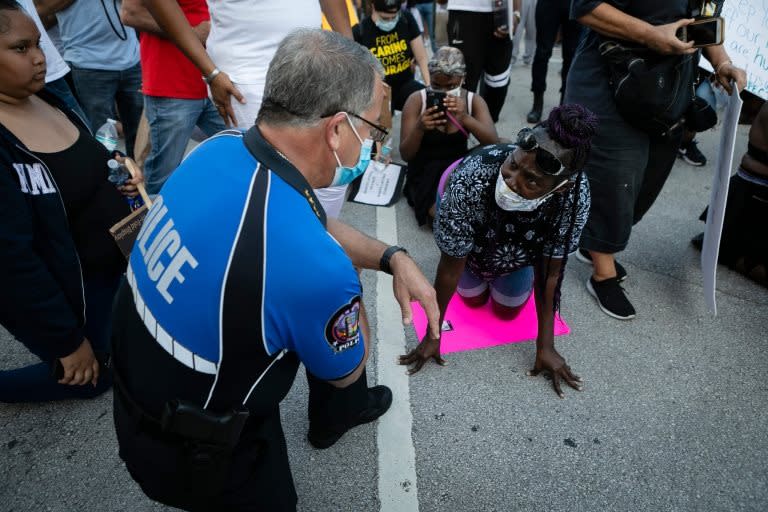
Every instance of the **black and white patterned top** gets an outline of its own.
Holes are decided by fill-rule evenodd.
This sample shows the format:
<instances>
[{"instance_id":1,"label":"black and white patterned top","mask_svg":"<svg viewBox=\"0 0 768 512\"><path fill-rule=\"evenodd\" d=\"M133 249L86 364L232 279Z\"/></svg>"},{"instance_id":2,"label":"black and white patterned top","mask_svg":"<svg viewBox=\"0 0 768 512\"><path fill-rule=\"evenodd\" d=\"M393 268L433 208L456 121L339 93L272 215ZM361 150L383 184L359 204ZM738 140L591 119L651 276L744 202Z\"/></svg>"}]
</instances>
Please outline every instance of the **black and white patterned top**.
<instances>
[{"instance_id":1,"label":"black and white patterned top","mask_svg":"<svg viewBox=\"0 0 768 512\"><path fill-rule=\"evenodd\" d=\"M497 206L495 199L495 187L500 168L509 153L516 147L512 144L497 144L478 148L468 155L452 174L442 196L434 223L434 234L438 247L447 255L458 258L467 257L467 268L478 275L487 278L495 278L536 263L542 255L560 257L577 249L580 236L588 216L590 205L589 185L585 175L581 175L580 184L576 183L576 177L571 178L573 187L579 186L577 205L573 204L571 187L564 194L556 193L533 212L508 212ZM576 207L576 219L569 243L568 233L574 209Z\"/></svg>"}]
</instances>

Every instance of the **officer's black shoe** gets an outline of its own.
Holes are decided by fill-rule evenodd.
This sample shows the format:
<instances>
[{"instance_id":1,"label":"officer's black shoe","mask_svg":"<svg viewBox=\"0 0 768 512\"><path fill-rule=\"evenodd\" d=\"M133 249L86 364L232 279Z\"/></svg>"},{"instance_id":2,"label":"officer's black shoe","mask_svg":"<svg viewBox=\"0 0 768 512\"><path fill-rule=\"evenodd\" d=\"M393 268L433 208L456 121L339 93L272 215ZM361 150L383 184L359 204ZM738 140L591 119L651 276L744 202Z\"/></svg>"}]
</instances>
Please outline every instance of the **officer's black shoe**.
<instances>
[{"instance_id":1,"label":"officer's black shoe","mask_svg":"<svg viewBox=\"0 0 768 512\"><path fill-rule=\"evenodd\" d=\"M362 424L369 423L375 420L387 412L391 405L393 399L391 390L386 386L381 385L368 388L368 407L360 412L355 420L352 424L341 430L335 430L319 431L310 429L307 436L309 442L314 448L321 449L329 448L333 445L350 429Z\"/></svg>"}]
</instances>

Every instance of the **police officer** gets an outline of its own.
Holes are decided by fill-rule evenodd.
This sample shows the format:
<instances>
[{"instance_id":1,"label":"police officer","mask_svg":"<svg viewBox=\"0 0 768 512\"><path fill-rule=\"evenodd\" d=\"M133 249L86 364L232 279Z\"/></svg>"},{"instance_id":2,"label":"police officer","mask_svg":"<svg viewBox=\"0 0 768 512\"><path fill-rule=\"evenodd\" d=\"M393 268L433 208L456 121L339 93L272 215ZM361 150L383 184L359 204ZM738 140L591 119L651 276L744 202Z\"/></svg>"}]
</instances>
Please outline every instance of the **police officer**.
<instances>
[{"instance_id":1,"label":"police officer","mask_svg":"<svg viewBox=\"0 0 768 512\"><path fill-rule=\"evenodd\" d=\"M198 146L172 175L148 213L131 255L126 282L118 294L113 339L116 380L115 421L120 453L130 473L150 498L186 510L295 510L297 498L290 471L278 405L290 389L300 361L310 374L310 443L319 448L329 447L353 426L374 420L388 410L393 396L386 386L366 387L365 368L370 338L361 301L361 286L354 266L392 271L396 296L409 322L409 301L416 298L429 310L432 332L437 333L437 307L433 289L401 247L388 247L326 216L311 190L350 181L366 167L372 142L384 139L387 131L376 124L383 95L382 68L366 49L334 33L304 29L289 35L280 45L267 74L264 100L256 125L246 132L225 131Z\"/></svg>"}]
</instances>

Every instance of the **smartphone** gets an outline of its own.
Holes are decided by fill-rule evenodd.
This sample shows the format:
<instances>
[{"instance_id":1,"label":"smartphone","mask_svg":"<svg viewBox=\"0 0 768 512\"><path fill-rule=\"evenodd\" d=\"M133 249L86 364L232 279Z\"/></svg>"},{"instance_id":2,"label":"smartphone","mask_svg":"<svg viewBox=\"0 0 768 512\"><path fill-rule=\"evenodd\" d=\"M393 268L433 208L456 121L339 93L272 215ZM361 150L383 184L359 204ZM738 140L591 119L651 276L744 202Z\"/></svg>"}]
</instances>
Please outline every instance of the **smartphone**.
<instances>
[{"instance_id":1,"label":"smartphone","mask_svg":"<svg viewBox=\"0 0 768 512\"><path fill-rule=\"evenodd\" d=\"M426 96L426 105L425 109L428 109L432 107L438 107L439 111L445 112L445 106L442 101L446 98L446 92L441 92L428 90Z\"/></svg>"},{"instance_id":2,"label":"smartphone","mask_svg":"<svg viewBox=\"0 0 768 512\"><path fill-rule=\"evenodd\" d=\"M694 47L698 48L719 45L723 44L724 38L724 30L725 20L721 17L700 18L689 25L680 28L677 34L679 39L685 42L694 41Z\"/></svg>"},{"instance_id":3,"label":"smartphone","mask_svg":"<svg viewBox=\"0 0 768 512\"><path fill-rule=\"evenodd\" d=\"M505 31L509 31L508 22L508 0L493 0L493 14L494 28L498 30Z\"/></svg>"}]
</instances>

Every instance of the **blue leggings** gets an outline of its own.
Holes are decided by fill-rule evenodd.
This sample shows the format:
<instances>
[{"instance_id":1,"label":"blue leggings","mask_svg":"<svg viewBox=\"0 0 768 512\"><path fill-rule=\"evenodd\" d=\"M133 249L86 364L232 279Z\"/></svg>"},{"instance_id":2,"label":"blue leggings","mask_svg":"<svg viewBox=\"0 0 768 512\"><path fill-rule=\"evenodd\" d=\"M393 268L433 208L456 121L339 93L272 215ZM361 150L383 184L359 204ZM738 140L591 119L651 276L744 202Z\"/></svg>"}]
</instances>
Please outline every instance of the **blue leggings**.
<instances>
[{"instance_id":1,"label":"blue leggings","mask_svg":"<svg viewBox=\"0 0 768 512\"><path fill-rule=\"evenodd\" d=\"M102 371L95 387L90 384L80 385L68 385L58 384L52 373L52 364L55 359L51 354L36 351L35 355L40 358L41 362L17 369L0 371L0 402L11 403L37 402L76 399L92 398L99 395L112 386L112 376ZM84 286L87 320L84 328L84 335L90 342L95 352L109 352L112 314L112 303L120 281L120 276L99 276L85 279Z\"/></svg>"},{"instance_id":2,"label":"blue leggings","mask_svg":"<svg viewBox=\"0 0 768 512\"><path fill-rule=\"evenodd\" d=\"M491 298L497 303L508 308L513 308L521 306L527 301L532 292L534 280L533 267L528 266L505 275L491 279L484 279L465 268L459 280L457 291L460 296L466 298L473 298L482 295L490 287Z\"/></svg>"}]
</instances>

